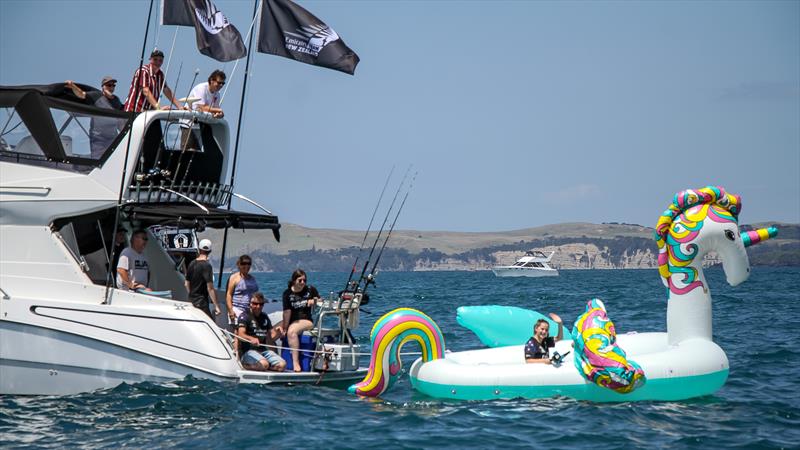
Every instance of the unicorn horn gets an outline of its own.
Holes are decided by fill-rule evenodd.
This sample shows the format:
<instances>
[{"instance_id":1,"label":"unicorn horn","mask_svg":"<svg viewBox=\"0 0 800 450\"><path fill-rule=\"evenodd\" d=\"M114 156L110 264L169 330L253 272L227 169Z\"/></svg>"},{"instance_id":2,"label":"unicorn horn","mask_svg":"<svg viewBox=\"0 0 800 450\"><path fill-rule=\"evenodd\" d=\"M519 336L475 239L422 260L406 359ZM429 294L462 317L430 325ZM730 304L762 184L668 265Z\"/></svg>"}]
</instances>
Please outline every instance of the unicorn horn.
<instances>
[{"instance_id":1,"label":"unicorn horn","mask_svg":"<svg viewBox=\"0 0 800 450\"><path fill-rule=\"evenodd\" d=\"M777 228L773 226L769 226L771 227L754 230L739 233L740 234L745 248L759 243L776 236L778 232Z\"/></svg>"}]
</instances>

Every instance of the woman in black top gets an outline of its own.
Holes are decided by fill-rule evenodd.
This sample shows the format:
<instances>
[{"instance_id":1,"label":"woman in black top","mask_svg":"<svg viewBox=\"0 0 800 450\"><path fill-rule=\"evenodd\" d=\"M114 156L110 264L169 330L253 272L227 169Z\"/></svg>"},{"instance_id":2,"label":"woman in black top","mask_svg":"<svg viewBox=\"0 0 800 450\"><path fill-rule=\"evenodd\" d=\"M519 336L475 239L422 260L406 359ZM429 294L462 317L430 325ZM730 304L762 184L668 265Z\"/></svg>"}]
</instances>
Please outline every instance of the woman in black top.
<instances>
[{"instance_id":1,"label":"woman in black top","mask_svg":"<svg viewBox=\"0 0 800 450\"><path fill-rule=\"evenodd\" d=\"M561 340L563 336L563 327L561 318L554 313L548 314L552 320L558 324L558 332L556 338L549 337L549 324L545 319L540 319L534 324L533 335L525 345L525 359L527 363L540 363L551 364L549 353L549 348L555 347L555 342Z\"/></svg>"},{"instance_id":2,"label":"woman in black top","mask_svg":"<svg viewBox=\"0 0 800 450\"><path fill-rule=\"evenodd\" d=\"M292 354L293 369L296 373L302 371L299 359L299 337L304 331L309 330L313 327L311 312L312 307L319 298L318 291L312 286L308 286L306 273L302 269L297 269L293 273L286 289L283 294L283 318L282 327L286 332L287 341Z\"/></svg>"}]
</instances>

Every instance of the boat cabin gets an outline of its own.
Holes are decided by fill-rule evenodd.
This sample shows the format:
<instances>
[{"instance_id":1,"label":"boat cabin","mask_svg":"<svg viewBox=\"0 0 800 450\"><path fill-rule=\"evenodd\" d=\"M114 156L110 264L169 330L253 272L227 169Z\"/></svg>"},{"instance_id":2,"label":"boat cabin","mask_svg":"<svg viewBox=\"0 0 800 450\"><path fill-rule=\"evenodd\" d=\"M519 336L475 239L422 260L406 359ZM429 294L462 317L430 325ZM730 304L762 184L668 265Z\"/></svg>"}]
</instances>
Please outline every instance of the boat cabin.
<instances>
[{"instance_id":1,"label":"boat cabin","mask_svg":"<svg viewBox=\"0 0 800 450\"><path fill-rule=\"evenodd\" d=\"M196 233L208 228L271 229L278 240L280 224L276 216L255 202L235 192L225 181L230 164L228 123L223 119L215 119L210 114L193 111L154 111L131 113L94 106L94 101L103 94L92 86L78 85L87 94L85 99L78 98L63 82L49 85L0 86L0 162L4 170L0 195L5 201L3 222L14 223L23 220L48 226L64 245L84 274L95 284L106 284L109 271L116 272L110 263L119 208L118 228L125 229L127 240L135 229L146 229L151 235L145 252L151 271L150 288L160 291L172 290L177 301L186 297L181 270L196 253ZM228 208L233 196L252 204L260 213L233 211Z\"/></svg>"}]
</instances>

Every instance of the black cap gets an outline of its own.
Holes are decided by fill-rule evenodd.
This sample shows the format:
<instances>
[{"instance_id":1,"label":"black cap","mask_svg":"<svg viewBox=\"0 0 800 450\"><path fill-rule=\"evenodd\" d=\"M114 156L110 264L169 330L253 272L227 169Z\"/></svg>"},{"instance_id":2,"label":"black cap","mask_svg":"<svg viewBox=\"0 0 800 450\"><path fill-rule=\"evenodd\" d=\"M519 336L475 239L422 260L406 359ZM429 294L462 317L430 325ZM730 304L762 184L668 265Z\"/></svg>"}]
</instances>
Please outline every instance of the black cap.
<instances>
[{"instance_id":1,"label":"black cap","mask_svg":"<svg viewBox=\"0 0 800 450\"><path fill-rule=\"evenodd\" d=\"M158 49L156 49L151 53L150 58L157 57L164 57L164 53L160 50Z\"/></svg>"}]
</instances>

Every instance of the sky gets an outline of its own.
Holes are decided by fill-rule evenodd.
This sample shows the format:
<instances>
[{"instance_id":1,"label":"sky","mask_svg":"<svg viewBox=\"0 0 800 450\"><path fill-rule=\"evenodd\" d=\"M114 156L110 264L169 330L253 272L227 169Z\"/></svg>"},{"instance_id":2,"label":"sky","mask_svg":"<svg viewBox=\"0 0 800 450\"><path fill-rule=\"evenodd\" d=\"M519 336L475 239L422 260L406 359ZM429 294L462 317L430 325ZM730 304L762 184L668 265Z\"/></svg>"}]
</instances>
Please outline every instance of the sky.
<instances>
[{"instance_id":1,"label":"sky","mask_svg":"<svg viewBox=\"0 0 800 450\"><path fill-rule=\"evenodd\" d=\"M800 223L800 1L596 1L465 1L303 0L297 2L332 27L361 58L354 76L253 51L243 117L235 190L272 210L283 221L316 228L365 229L390 169L396 168L377 220L381 220L403 172L410 164L418 174L397 224L398 229L465 231L502 231L569 222L623 222L653 226L677 191L714 184L743 197L742 223L773 221ZM140 56L147 22L148 0L86 1L0 0L0 85L49 83L70 79L96 86L107 73L118 79L117 95L124 97ZM228 90L222 106L235 134L246 62L222 64L198 53L191 28L156 25L160 1L156 0L146 48L159 47L169 54L168 84L181 96L188 92L196 68L201 82L217 67L228 73ZM214 0L246 39L255 4L251 0Z\"/></svg>"}]
</instances>

